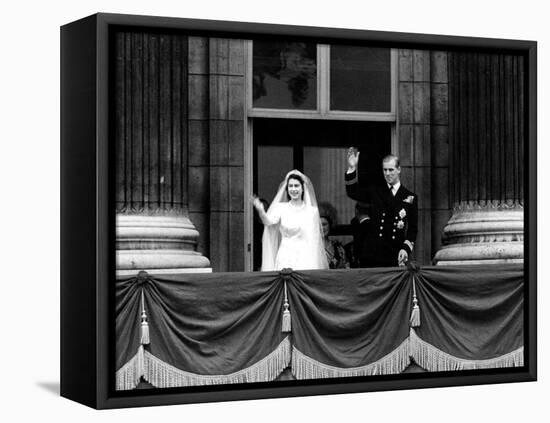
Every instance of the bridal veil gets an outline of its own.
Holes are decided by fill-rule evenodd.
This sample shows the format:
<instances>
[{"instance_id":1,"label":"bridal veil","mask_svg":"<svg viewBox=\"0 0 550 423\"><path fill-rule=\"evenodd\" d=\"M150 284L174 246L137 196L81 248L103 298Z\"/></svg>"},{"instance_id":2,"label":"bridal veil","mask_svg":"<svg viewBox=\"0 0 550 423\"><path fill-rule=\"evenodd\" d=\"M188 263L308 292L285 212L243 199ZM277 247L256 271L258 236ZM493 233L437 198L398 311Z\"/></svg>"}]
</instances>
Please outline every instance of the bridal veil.
<instances>
[{"instance_id":1,"label":"bridal veil","mask_svg":"<svg viewBox=\"0 0 550 423\"><path fill-rule=\"evenodd\" d=\"M304 195L303 199L306 207L311 216L311 224L305 225L301 228L305 242L305 254L307 254L307 260L304 260L304 265L300 268L323 269L328 269L328 264L325 251L318 207L313 186L309 178L299 171L293 170L286 174L285 178L280 185L276 194L267 212L272 215L277 213L276 208L289 201L286 190L288 181L292 175L299 175L304 182ZM276 261L277 254L281 243L281 233L279 228L280 222L277 224L265 226L262 241L262 262L261 271L282 270L277 268Z\"/></svg>"}]
</instances>

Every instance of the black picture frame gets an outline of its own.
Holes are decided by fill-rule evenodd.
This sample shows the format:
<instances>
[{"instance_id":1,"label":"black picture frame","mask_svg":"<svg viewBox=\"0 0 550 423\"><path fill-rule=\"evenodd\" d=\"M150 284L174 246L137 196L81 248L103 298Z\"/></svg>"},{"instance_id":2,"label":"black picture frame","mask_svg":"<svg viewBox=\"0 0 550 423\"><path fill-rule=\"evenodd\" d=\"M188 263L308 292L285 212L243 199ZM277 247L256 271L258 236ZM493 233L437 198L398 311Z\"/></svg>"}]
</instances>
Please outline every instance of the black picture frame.
<instances>
[{"instance_id":1,"label":"black picture frame","mask_svg":"<svg viewBox=\"0 0 550 423\"><path fill-rule=\"evenodd\" d=\"M513 382L533 381L537 378L536 331L536 237L536 171L537 43L526 41L338 29L111 14L100 13L63 26L61 32L61 396L98 409L327 394ZM378 45L428 49L439 48L484 51L505 51L525 56L526 63L525 160L525 257L525 367L477 372L456 372L369 377L368 381L351 378L333 383L312 380L299 383L269 386L265 384L201 387L192 390L162 389L115 392L112 387L114 330L112 320L114 306L109 283L114 277L114 243L115 225L111 184L113 173L112 149L109 145L109 101L112 85L109 76L109 32L113 27L160 28L164 31L187 31L221 37L241 36L310 37L320 42L337 41L373 42Z\"/></svg>"}]
</instances>

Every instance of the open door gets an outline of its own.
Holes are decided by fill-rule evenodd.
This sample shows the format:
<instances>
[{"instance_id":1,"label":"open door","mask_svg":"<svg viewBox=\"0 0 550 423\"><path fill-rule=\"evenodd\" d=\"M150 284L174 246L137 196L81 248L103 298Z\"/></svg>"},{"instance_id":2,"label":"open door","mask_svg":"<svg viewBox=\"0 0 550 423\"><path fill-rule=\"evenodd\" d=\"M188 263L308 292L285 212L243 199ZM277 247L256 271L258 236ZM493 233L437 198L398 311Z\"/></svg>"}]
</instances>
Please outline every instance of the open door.
<instances>
[{"instance_id":1,"label":"open door","mask_svg":"<svg viewBox=\"0 0 550 423\"><path fill-rule=\"evenodd\" d=\"M337 221L333 232L344 244L351 241L350 222L354 214L355 202L349 199L345 192L344 175L347 168L346 159L347 149L350 145L357 147L361 153L359 172L360 181L369 181L382 180L381 162L383 157L391 152L391 123L377 122L255 118L253 128L253 191L268 203L272 201L280 183L289 170L298 169L310 178L314 186L318 202L330 203L337 211ZM259 270L261 265L261 241L263 226L255 213L253 228L253 270Z\"/></svg>"}]
</instances>

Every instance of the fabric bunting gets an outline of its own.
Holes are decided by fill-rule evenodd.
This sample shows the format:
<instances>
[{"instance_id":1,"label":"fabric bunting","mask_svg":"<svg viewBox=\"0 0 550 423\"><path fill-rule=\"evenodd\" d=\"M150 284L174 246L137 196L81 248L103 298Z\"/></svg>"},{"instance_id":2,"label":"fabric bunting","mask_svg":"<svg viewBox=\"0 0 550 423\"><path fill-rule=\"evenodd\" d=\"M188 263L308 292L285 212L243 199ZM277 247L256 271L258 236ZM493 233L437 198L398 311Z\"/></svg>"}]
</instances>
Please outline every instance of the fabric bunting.
<instances>
[{"instance_id":1,"label":"fabric bunting","mask_svg":"<svg viewBox=\"0 0 550 423\"><path fill-rule=\"evenodd\" d=\"M489 266L448 267L444 266L426 267L414 274L417 279L416 288L419 302L422 306L422 323L411 336L413 359L423 368L430 371L438 371L523 366L523 321L524 276L523 267L516 265L497 265Z\"/></svg>"},{"instance_id":2,"label":"fabric bunting","mask_svg":"<svg viewBox=\"0 0 550 423\"><path fill-rule=\"evenodd\" d=\"M283 279L274 273L234 273L222 274L182 275L175 278L154 279L137 277L117 282L116 297L116 327L117 389L132 389L136 387L141 377L157 387L221 384L273 380L290 364L290 343L284 339L289 335L282 332ZM149 329L149 344L139 347L141 339L141 294L142 290Z\"/></svg>"},{"instance_id":3,"label":"fabric bunting","mask_svg":"<svg viewBox=\"0 0 550 423\"><path fill-rule=\"evenodd\" d=\"M406 341L409 335L408 321L412 299L408 272L389 268L385 269L338 270L329 272L319 271L295 273L289 291L290 302L293 308L293 348L298 354L293 354L292 371L297 379L337 377L353 375L364 375L398 373L404 370L410 362Z\"/></svg>"},{"instance_id":4,"label":"fabric bunting","mask_svg":"<svg viewBox=\"0 0 550 423\"><path fill-rule=\"evenodd\" d=\"M289 269L277 272L190 274L159 278L140 272L136 277L116 281L116 390L135 389L142 379L157 388L273 381L289 366L295 379L310 379L393 374L403 372L413 361L427 371L441 371L523 366L523 267L519 265L402 268L352 269L295 272Z\"/></svg>"}]
</instances>

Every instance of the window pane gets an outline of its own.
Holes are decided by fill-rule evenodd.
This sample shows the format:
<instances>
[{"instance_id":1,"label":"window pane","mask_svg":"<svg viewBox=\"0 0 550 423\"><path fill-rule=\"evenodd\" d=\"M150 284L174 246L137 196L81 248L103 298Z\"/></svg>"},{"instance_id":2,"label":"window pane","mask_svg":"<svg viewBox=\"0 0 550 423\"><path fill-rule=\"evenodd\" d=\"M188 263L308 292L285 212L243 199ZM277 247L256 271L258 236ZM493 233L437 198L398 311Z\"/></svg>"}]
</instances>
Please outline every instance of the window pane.
<instances>
[{"instance_id":1,"label":"window pane","mask_svg":"<svg viewBox=\"0 0 550 423\"><path fill-rule=\"evenodd\" d=\"M390 49L384 48L352 47L348 46L332 46L330 48L330 110L381 112L391 112L391 70Z\"/></svg>"},{"instance_id":2,"label":"window pane","mask_svg":"<svg viewBox=\"0 0 550 423\"><path fill-rule=\"evenodd\" d=\"M355 201L351 200L346 194L344 177L347 167L347 148L344 146L340 147L304 147L304 172L311 180L314 188L318 203L329 203L337 212L335 219L334 225L349 224L354 215Z\"/></svg>"},{"instance_id":3,"label":"window pane","mask_svg":"<svg viewBox=\"0 0 550 423\"><path fill-rule=\"evenodd\" d=\"M312 181L319 206L320 213L323 215L328 215L333 221L332 229L339 225L349 225L354 215L355 206L355 202L346 195L344 175L347 168L346 162L347 150L345 147L305 147L303 151L304 163L304 172ZM333 232L330 237L334 241L338 241L345 246L352 242L353 239L351 235L342 235L336 236Z\"/></svg>"},{"instance_id":4,"label":"window pane","mask_svg":"<svg viewBox=\"0 0 550 423\"><path fill-rule=\"evenodd\" d=\"M273 199L277 192L279 185L284 178L287 172L293 168L293 146L277 146L259 145L257 151L257 170L258 174L257 181L257 194L260 198L265 199L269 204Z\"/></svg>"},{"instance_id":5,"label":"window pane","mask_svg":"<svg viewBox=\"0 0 550 423\"><path fill-rule=\"evenodd\" d=\"M316 43L254 41L253 46L253 107L264 108L291 109L302 109L315 110L317 101L317 78Z\"/></svg>"}]
</instances>

